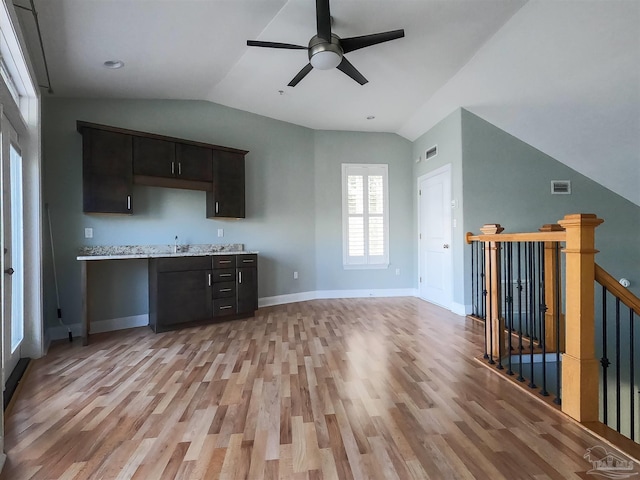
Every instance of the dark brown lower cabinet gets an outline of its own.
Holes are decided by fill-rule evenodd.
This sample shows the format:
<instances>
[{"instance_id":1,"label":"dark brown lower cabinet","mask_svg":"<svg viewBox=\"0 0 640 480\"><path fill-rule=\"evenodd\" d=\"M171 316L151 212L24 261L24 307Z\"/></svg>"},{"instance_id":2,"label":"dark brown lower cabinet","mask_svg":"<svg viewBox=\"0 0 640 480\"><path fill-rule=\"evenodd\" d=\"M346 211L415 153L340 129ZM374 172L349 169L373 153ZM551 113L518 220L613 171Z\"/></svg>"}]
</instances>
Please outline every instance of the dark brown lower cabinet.
<instances>
[{"instance_id":1,"label":"dark brown lower cabinet","mask_svg":"<svg viewBox=\"0 0 640 480\"><path fill-rule=\"evenodd\" d=\"M251 316L257 308L257 255L253 254L164 258L149 259L149 323L154 332L160 332L211 321Z\"/></svg>"}]
</instances>

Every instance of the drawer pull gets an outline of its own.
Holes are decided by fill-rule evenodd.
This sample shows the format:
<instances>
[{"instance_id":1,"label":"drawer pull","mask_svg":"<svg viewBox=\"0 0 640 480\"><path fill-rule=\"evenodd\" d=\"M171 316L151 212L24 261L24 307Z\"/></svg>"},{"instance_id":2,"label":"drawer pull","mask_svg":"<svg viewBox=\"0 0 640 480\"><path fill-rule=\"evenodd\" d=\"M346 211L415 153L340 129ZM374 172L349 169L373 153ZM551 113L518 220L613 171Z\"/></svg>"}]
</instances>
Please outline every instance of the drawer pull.
<instances>
[{"instance_id":1,"label":"drawer pull","mask_svg":"<svg viewBox=\"0 0 640 480\"><path fill-rule=\"evenodd\" d=\"M233 307L232 305L231 305L224 305L226 306L222 306L218 309L223 310L234 308Z\"/></svg>"},{"instance_id":2,"label":"drawer pull","mask_svg":"<svg viewBox=\"0 0 640 480\"><path fill-rule=\"evenodd\" d=\"M231 263L231 260L220 260L219 263L222 264L226 264Z\"/></svg>"},{"instance_id":3,"label":"drawer pull","mask_svg":"<svg viewBox=\"0 0 640 480\"><path fill-rule=\"evenodd\" d=\"M231 274L229 273L225 273L227 274L221 274L218 276L223 277L231 277Z\"/></svg>"},{"instance_id":4,"label":"drawer pull","mask_svg":"<svg viewBox=\"0 0 640 480\"><path fill-rule=\"evenodd\" d=\"M247 260L246 259L242 261L244 262L242 263L254 263L254 260L253 259Z\"/></svg>"},{"instance_id":5,"label":"drawer pull","mask_svg":"<svg viewBox=\"0 0 640 480\"><path fill-rule=\"evenodd\" d=\"M220 293L227 292L229 292L233 290L230 288L226 288L224 289L220 289Z\"/></svg>"}]
</instances>

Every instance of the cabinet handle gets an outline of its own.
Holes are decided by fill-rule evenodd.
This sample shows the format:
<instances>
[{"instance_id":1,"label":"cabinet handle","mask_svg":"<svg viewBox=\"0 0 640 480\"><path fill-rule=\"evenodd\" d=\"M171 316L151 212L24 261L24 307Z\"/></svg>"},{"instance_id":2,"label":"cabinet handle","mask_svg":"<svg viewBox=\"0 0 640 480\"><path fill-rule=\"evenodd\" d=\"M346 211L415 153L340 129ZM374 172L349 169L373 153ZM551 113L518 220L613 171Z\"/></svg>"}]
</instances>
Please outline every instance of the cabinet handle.
<instances>
[{"instance_id":1,"label":"cabinet handle","mask_svg":"<svg viewBox=\"0 0 640 480\"><path fill-rule=\"evenodd\" d=\"M181 162L178 162L178 175L181 175Z\"/></svg>"},{"instance_id":2,"label":"cabinet handle","mask_svg":"<svg viewBox=\"0 0 640 480\"><path fill-rule=\"evenodd\" d=\"M127 197L127 209L130 210L131 210L131 197L129 194Z\"/></svg>"},{"instance_id":3,"label":"cabinet handle","mask_svg":"<svg viewBox=\"0 0 640 480\"><path fill-rule=\"evenodd\" d=\"M233 306L231 305L224 305L226 306L222 306L221 305L220 310L224 310L233 308Z\"/></svg>"},{"instance_id":4,"label":"cabinet handle","mask_svg":"<svg viewBox=\"0 0 640 480\"><path fill-rule=\"evenodd\" d=\"M175 173L175 162L172 161L171 164L171 174L174 175Z\"/></svg>"},{"instance_id":5,"label":"cabinet handle","mask_svg":"<svg viewBox=\"0 0 640 480\"><path fill-rule=\"evenodd\" d=\"M220 293L227 292L231 291L233 289L229 288L224 288L226 289L220 289Z\"/></svg>"},{"instance_id":6,"label":"cabinet handle","mask_svg":"<svg viewBox=\"0 0 640 480\"><path fill-rule=\"evenodd\" d=\"M215 207L215 212L216 214L219 213L219 204L216 200Z\"/></svg>"},{"instance_id":7,"label":"cabinet handle","mask_svg":"<svg viewBox=\"0 0 640 480\"><path fill-rule=\"evenodd\" d=\"M253 263L254 261L253 259L247 260L246 259L242 261L244 262L242 263Z\"/></svg>"},{"instance_id":8,"label":"cabinet handle","mask_svg":"<svg viewBox=\"0 0 640 480\"><path fill-rule=\"evenodd\" d=\"M210 272L208 275L208 286L211 287L212 283L212 276Z\"/></svg>"},{"instance_id":9,"label":"cabinet handle","mask_svg":"<svg viewBox=\"0 0 640 480\"><path fill-rule=\"evenodd\" d=\"M229 277L232 275L229 273L225 274L220 274L220 277Z\"/></svg>"},{"instance_id":10,"label":"cabinet handle","mask_svg":"<svg viewBox=\"0 0 640 480\"><path fill-rule=\"evenodd\" d=\"M241 284L242 282L242 272L238 272L239 274L239 282L237 282Z\"/></svg>"},{"instance_id":11,"label":"cabinet handle","mask_svg":"<svg viewBox=\"0 0 640 480\"><path fill-rule=\"evenodd\" d=\"M224 264L231 263L231 260L220 260L219 262L220 264Z\"/></svg>"}]
</instances>

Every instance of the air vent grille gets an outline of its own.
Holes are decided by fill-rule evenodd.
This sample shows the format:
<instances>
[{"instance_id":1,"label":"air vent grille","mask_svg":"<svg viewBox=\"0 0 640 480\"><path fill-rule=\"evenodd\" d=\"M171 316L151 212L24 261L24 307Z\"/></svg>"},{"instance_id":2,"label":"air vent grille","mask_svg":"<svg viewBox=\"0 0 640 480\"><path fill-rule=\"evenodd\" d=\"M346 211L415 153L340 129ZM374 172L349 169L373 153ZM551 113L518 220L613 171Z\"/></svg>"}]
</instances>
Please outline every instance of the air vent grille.
<instances>
[{"instance_id":1,"label":"air vent grille","mask_svg":"<svg viewBox=\"0 0 640 480\"><path fill-rule=\"evenodd\" d=\"M425 155L425 160L428 160L438 155L438 149L437 145L434 146L426 150Z\"/></svg>"},{"instance_id":2,"label":"air vent grille","mask_svg":"<svg viewBox=\"0 0 640 480\"><path fill-rule=\"evenodd\" d=\"M571 194L571 182L568 180L555 180L551 182L551 194Z\"/></svg>"}]
</instances>

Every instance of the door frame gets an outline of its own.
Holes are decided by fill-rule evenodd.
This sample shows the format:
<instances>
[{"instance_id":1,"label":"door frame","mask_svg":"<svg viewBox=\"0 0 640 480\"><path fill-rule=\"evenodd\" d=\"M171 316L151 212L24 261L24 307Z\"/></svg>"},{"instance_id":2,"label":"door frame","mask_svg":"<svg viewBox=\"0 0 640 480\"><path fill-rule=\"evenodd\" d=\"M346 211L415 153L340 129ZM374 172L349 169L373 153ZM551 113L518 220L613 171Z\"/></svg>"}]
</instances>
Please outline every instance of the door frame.
<instances>
[{"instance_id":1,"label":"door frame","mask_svg":"<svg viewBox=\"0 0 640 480\"><path fill-rule=\"evenodd\" d=\"M452 179L452 164L449 163L444 165L418 177L416 190L417 212L417 224L418 234L416 240L418 244L418 297L426 301L422 294L423 289L420 280L426 274L423 271L423 249L420 235L422 231L423 214L421 206L421 202L420 187L422 183L430 178L446 173L449 175L449 197L446 204L449 209L449 237L450 241L449 254L447 260L446 267L450 273L447 288L447 305L438 305L451 311L453 304L453 280L454 276L453 267L453 230L451 220L453 215L451 214L450 207L453 196Z\"/></svg>"}]
</instances>

